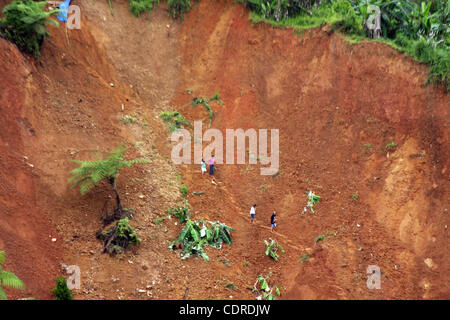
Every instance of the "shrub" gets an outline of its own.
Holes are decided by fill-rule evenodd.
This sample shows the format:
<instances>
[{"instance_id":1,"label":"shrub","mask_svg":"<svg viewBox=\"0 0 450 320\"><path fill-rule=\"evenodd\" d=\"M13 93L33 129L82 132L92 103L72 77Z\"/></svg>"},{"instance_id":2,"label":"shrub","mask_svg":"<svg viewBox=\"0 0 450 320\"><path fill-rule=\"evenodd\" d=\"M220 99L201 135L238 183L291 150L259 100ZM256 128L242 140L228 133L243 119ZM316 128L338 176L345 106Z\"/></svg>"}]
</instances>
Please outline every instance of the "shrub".
<instances>
[{"instance_id":1,"label":"shrub","mask_svg":"<svg viewBox=\"0 0 450 320\"><path fill-rule=\"evenodd\" d=\"M191 9L192 5L190 0L168 0L167 2L170 8L169 10L169 14L175 19L180 18L181 21L183 21L183 17L184 13L186 13Z\"/></svg>"},{"instance_id":2,"label":"shrub","mask_svg":"<svg viewBox=\"0 0 450 320\"><path fill-rule=\"evenodd\" d=\"M66 279L64 277L58 276L56 281L56 285L52 292L56 295L56 300L73 300L72 294L70 290L67 285Z\"/></svg>"},{"instance_id":3,"label":"shrub","mask_svg":"<svg viewBox=\"0 0 450 320\"><path fill-rule=\"evenodd\" d=\"M37 58L40 57L40 47L42 44L45 37L49 35L46 25L47 24L58 26L58 22L49 18L55 15L59 12L59 9L53 10L48 12L44 11L46 5L45 1L36 2L29 0L25 0L23 1L16 1L9 4L3 10L5 17L0 19L0 36L16 44L20 50L32 55Z\"/></svg>"},{"instance_id":4,"label":"shrub","mask_svg":"<svg viewBox=\"0 0 450 320\"><path fill-rule=\"evenodd\" d=\"M143 12L148 11L152 11L154 3L155 3L159 4L159 0L129 0L130 6L130 11L135 17L139 17Z\"/></svg>"},{"instance_id":5,"label":"shrub","mask_svg":"<svg viewBox=\"0 0 450 320\"><path fill-rule=\"evenodd\" d=\"M160 117L166 122L167 122L170 130L172 131L176 131L177 129L184 128L184 126L188 126L189 127L190 125L185 119L182 114L176 111L164 111L160 113Z\"/></svg>"},{"instance_id":6,"label":"shrub","mask_svg":"<svg viewBox=\"0 0 450 320\"><path fill-rule=\"evenodd\" d=\"M179 219L180 223L183 223L190 219L189 205L187 200L184 200L184 205L177 207L173 207L175 208L168 209L168 214L171 215L172 215Z\"/></svg>"},{"instance_id":7,"label":"shrub","mask_svg":"<svg viewBox=\"0 0 450 320\"><path fill-rule=\"evenodd\" d=\"M188 187L184 185L183 184L180 188L180 192L182 193L183 197L187 197L186 196L188 193Z\"/></svg>"}]
</instances>

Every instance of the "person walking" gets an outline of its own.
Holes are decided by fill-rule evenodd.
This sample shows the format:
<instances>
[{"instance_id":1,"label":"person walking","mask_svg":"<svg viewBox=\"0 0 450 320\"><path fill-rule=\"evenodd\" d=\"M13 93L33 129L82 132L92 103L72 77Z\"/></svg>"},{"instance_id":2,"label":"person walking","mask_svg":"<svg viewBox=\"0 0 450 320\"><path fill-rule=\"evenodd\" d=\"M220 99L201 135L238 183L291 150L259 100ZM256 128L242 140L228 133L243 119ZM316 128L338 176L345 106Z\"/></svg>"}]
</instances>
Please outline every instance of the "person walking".
<instances>
[{"instance_id":1,"label":"person walking","mask_svg":"<svg viewBox=\"0 0 450 320\"><path fill-rule=\"evenodd\" d=\"M209 160L210 170L210 176L213 176L214 174L215 166L214 168L215 162L214 156L213 154Z\"/></svg>"},{"instance_id":2,"label":"person walking","mask_svg":"<svg viewBox=\"0 0 450 320\"><path fill-rule=\"evenodd\" d=\"M256 210L256 204L255 204L251 207L250 211L251 219L251 223L255 222L254 221Z\"/></svg>"},{"instance_id":3,"label":"person walking","mask_svg":"<svg viewBox=\"0 0 450 320\"><path fill-rule=\"evenodd\" d=\"M276 226L276 220L277 222L276 215L276 211L274 210L271 216L271 232L273 232L273 231Z\"/></svg>"},{"instance_id":4,"label":"person walking","mask_svg":"<svg viewBox=\"0 0 450 320\"><path fill-rule=\"evenodd\" d=\"M206 167L206 163L202 157L201 164L201 169L202 175L207 171Z\"/></svg>"}]
</instances>

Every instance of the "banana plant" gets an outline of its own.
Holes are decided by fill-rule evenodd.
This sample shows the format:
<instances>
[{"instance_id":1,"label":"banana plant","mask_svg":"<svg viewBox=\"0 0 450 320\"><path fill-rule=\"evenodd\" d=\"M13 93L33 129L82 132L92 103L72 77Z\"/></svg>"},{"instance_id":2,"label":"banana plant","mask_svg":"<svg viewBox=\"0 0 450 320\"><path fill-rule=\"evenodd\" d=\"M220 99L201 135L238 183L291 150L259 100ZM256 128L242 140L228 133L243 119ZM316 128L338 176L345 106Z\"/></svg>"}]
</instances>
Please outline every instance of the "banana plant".
<instances>
[{"instance_id":1,"label":"banana plant","mask_svg":"<svg viewBox=\"0 0 450 320\"><path fill-rule=\"evenodd\" d=\"M230 245L232 244L231 236L230 232L235 231L234 229L218 221L214 222L201 220L197 221L187 220L185 226L179 235L177 239L170 244L169 248L172 249L175 243L183 243L184 246L182 252L182 259L185 259L193 255L201 256L204 260L209 261L209 258L203 249L207 245L219 249L221 249L223 241L224 242ZM211 224L208 229L207 224Z\"/></svg>"},{"instance_id":2,"label":"banana plant","mask_svg":"<svg viewBox=\"0 0 450 320\"><path fill-rule=\"evenodd\" d=\"M270 287L268 282L264 276L260 275L257 278L252 291L254 293L260 293L260 295L255 299L260 300L276 300L276 295L272 294L273 288ZM277 296L281 296L280 285L278 285L275 289L276 294ZM271 276L270 274L266 277L268 278Z\"/></svg>"},{"instance_id":3,"label":"banana plant","mask_svg":"<svg viewBox=\"0 0 450 320\"><path fill-rule=\"evenodd\" d=\"M285 252L281 245L275 240L271 239L267 240L264 240L264 242L266 246L265 254L268 256L269 256L275 260L276 261L278 261L279 255L278 253L280 249L281 254L284 254Z\"/></svg>"}]
</instances>

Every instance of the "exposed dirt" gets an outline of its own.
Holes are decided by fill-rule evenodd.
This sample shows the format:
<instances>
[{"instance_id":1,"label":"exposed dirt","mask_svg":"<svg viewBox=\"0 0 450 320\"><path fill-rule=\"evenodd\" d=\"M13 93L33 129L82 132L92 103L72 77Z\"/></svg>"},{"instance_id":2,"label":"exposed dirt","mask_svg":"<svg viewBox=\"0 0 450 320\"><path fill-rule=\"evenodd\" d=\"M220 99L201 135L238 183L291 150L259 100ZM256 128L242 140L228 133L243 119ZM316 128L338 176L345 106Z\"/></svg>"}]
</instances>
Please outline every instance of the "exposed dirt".
<instances>
[{"instance_id":1,"label":"exposed dirt","mask_svg":"<svg viewBox=\"0 0 450 320\"><path fill-rule=\"evenodd\" d=\"M188 299L254 299L253 286L257 275L272 272L271 283L282 285L282 299L450 299L448 243L449 205L449 98L441 88L424 85L428 69L381 43L348 44L339 34L329 34L321 28L298 34L289 29L276 29L266 25L251 25L246 9L230 1L201 1L187 14L182 24L169 18L164 4L137 20L128 11L128 1L113 1L114 17L110 13L106 0L80 4L82 11L82 30L51 29L51 36L45 41L40 61L24 56L12 45L0 39L0 99L2 111L0 138L0 247L8 251L5 269L13 271L28 285L26 293L7 291L10 298L30 296L48 300L61 263L80 266L82 289L74 291L76 299L181 299L189 287ZM159 111L176 108L190 121L203 120L203 130L209 126L205 109L188 105L194 96L211 96L218 92L226 105L210 104L216 113L211 126L218 129L280 129L280 173L274 176L260 176L259 165L217 165L215 182L200 173L200 165L173 165L170 159L171 143L166 124L158 119ZM123 170L117 182L126 207L137 209L132 224L137 227L142 244L115 258L101 253L102 245L94 236L101 226L100 215L106 200L113 206L113 192L106 183L84 196L66 186L70 171L74 166L70 159L96 159L122 141L132 144L128 155L148 157L152 163ZM187 184L195 218L217 219L234 227L233 244L220 250L206 249L211 261L181 258L166 248L182 228L172 218L158 224L154 221L181 200L179 185ZM276 238L286 250L278 263L265 256L263 239ZM381 290L367 290L367 266L378 265L382 271ZM315 214L298 215L306 203L305 191L311 190L322 197ZM269 218L274 208L279 213L276 232L270 233ZM256 224L250 224L249 208L257 202ZM386 145L394 139L398 146L387 152ZM126 124L121 118L135 115L136 121ZM232 291L224 286L231 281L238 288ZM318 235L327 235L322 242L314 243ZM299 262L305 253L310 261ZM193 191L205 192L203 196L193 195Z\"/></svg>"}]
</instances>

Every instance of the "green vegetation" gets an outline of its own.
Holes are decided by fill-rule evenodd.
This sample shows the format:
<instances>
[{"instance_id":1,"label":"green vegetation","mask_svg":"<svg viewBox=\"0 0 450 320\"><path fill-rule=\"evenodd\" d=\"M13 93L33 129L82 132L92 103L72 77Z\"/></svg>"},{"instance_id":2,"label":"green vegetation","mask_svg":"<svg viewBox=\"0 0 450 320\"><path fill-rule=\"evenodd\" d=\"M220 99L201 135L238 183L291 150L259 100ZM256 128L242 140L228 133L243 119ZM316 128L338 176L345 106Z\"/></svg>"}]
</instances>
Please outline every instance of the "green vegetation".
<instances>
[{"instance_id":1,"label":"green vegetation","mask_svg":"<svg viewBox=\"0 0 450 320\"><path fill-rule=\"evenodd\" d=\"M180 191L184 198L185 197L186 197L188 193L188 187L184 185L183 184L180 188Z\"/></svg>"},{"instance_id":2,"label":"green vegetation","mask_svg":"<svg viewBox=\"0 0 450 320\"><path fill-rule=\"evenodd\" d=\"M218 101L222 106L225 102L220 98L219 93L216 93L216 94L209 99L208 99L204 97L200 98L196 97L191 101L191 105L194 106L201 104L203 104L203 105L205 109L208 113L209 123L209 128L211 125L212 119L214 118L215 114L210 105L210 102L214 101Z\"/></svg>"},{"instance_id":3,"label":"green vegetation","mask_svg":"<svg viewBox=\"0 0 450 320\"><path fill-rule=\"evenodd\" d=\"M184 18L184 14L188 12L191 9L192 5L190 0L168 0L167 2L169 6L169 13L172 18L176 19L180 18L181 23L182 22Z\"/></svg>"},{"instance_id":4,"label":"green vegetation","mask_svg":"<svg viewBox=\"0 0 450 320\"><path fill-rule=\"evenodd\" d=\"M266 246L265 254L268 256L269 256L275 260L276 261L278 261L279 255L278 251L282 253L280 254L284 254L285 252L281 245L275 240L270 239L268 240L264 240L264 242Z\"/></svg>"},{"instance_id":5,"label":"green vegetation","mask_svg":"<svg viewBox=\"0 0 450 320\"><path fill-rule=\"evenodd\" d=\"M353 193L351 197L352 197L352 200L356 202L357 200L358 202L359 197L358 192L354 192L356 193Z\"/></svg>"},{"instance_id":6,"label":"green vegetation","mask_svg":"<svg viewBox=\"0 0 450 320\"><path fill-rule=\"evenodd\" d=\"M236 290L238 289L234 284L233 282L228 282L230 283L227 283L224 287L231 290Z\"/></svg>"},{"instance_id":7,"label":"green vegetation","mask_svg":"<svg viewBox=\"0 0 450 320\"><path fill-rule=\"evenodd\" d=\"M67 285L66 279L64 277L58 276L56 280L56 285L52 292L56 295L56 300L73 300L72 294L70 290Z\"/></svg>"},{"instance_id":8,"label":"green vegetation","mask_svg":"<svg viewBox=\"0 0 450 320\"><path fill-rule=\"evenodd\" d=\"M54 10L47 12L44 10L47 2L43 1L37 2L29 0L22 1L15 1L5 6L3 10L4 17L0 19L0 36L16 44L19 49L37 58L40 57L40 48L44 40L44 38L50 34L46 27L47 24L56 26L60 25L56 21L50 18L58 13L59 9Z\"/></svg>"},{"instance_id":9,"label":"green vegetation","mask_svg":"<svg viewBox=\"0 0 450 320\"><path fill-rule=\"evenodd\" d=\"M441 83L446 90L450 89L449 73L450 69L450 2L446 0L422 1L398 0L315 0L238 0L247 6L252 12L250 17L253 22L265 22L278 27L293 27L295 31L300 32L304 29L317 27L326 24L331 24L332 30L342 32L349 35L354 40L359 41L363 39L382 37L378 41L386 43L420 61L430 65L429 76L426 83ZM367 27L368 23L373 22L372 18L375 13L369 6L377 6L380 10L380 32L375 32Z\"/></svg>"},{"instance_id":10,"label":"green vegetation","mask_svg":"<svg viewBox=\"0 0 450 320\"><path fill-rule=\"evenodd\" d=\"M185 119L182 114L176 111L164 111L160 113L160 117L166 122L167 122L170 130L172 131L176 131L177 129L184 128L184 126L186 126L190 127L190 125Z\"/></svg>"},{"instance_id":11,"label":"green vegetation","mask_svg":"<svg viewBox=\"0 0 450 320\"><path fill-rule=\"evenodd\" d=\"M314 210L313 208L315 203L319 203L320 201L320 196L315 195L312 191L307 191L309 192L306 192L308 199L306 207L305 206L303 212L304 214L307 210L309 208L312 214L313 213L314 215Z\"/></svg>"},{"instance_id":12,"label":"green vegetation","mask_svg":"<svg viewBox=\"0 0 450 320\"><path fill-rule=\"evenodd\" d=\"M272 294L273 288L270 287L268 282L266 278L259 274L254 285L253 291L251 292L261 294L255 299L260 300L276 300L276 295ZM279 285L275 287L275 291L277 296L281 296L281 286ZM266 277L268 278L271 276L269 275Z\"/></svg>"},{"instance_id":13,"label":"green vegetation","mask_svg":"<svg viewBox=\"0 0 450 320\"><path fill-rule=\"evenodd\" d=\"M103 220L117 220L123 218L123 214L127 211L123 208L116 184L117 177L119 176L119 170L125 167L131 167L131 165L141 163L148 163L150 160L143 158L139 158L132 160L124 160L123 157L125 152L128 148L123 144L121 144L109 153L106 160L90 161L71 160L81 165L71 171L72 177L69 178L68 183L72 184L72 188L80 187L80 193L83 195L100 183L104 179L110 183L116 195L116 207L112 216L106 218Z\"/></svg>"},{"instance_id":14,"label":"green vegetation","mask_svg":"<svg viewBox=\"0 0 450 320\"><path fill-rule=\"evenodd\" d=\"M155 3L159 4L159 0L129 0L130 6L130 11L135 17L139 17L142 13L146 11L151 12Z\"/></svg>"},{"instance_id":15,"label":"green vegetation","mask_svg":"<svg viewBox=\"0 0 450 320\"><path fill-rule=\"evenodd\" d=\"M172 215L179 219L180 223L185 223L188 219L189 221L191 216L189 210L189 205L187 200L184 200L183 205L178 207L173 207L175 208L168 209L168 213L170 216Z\"/></svg>"},{"instance_id":16,"label":"green vegetation","mask_svg":"<svg viewBox=\"0 0 450 320\"><path fill-rule=\"evenodd\" d=\"M185 226L179 235L177 239L170 244L169 248L173 250L176 243L182 243L184 247L181 254L183 260L194 255L201 256L204 260L209 261L209 258L203 249L207 245L220 249L221 249L223 242L231 245L232 243L230 232L235 231L234 229L218 221L214 222L206 221L197 221L187 220ZM207 228L206 224L210 224L210 228Z\"/></svg>"},{"instance_id":17,"label":"green vegetation","mask_svg":"<svg viewBox=\"0 0 450 320\"><path fill-rule=\"evenodd\" d=\"M393 140L385 146L385 150L388 151L395 148L398 144L393 141L395 140Z\"/></svg>"},{"instance_id":18,"label":"green vegetation","mask_svg":"<svg viewBox=\"0 0 450 320\"><path fill-rule=\"evenodd\" d=\"M25 285L24 284L15 274L11 272L5 271L1 268L6 259L6 255L5 251L0 251L0 300L7 300L7 297L5 293L3 288L8 287L20 290L24 290L25 289Z\"/></svg>"},{"instance_id":19,"label":"green vegetation","mask_svg":"<svg viewBox=\"0 0 450 320\"><path fill-rule=\"evenodd\" d=\"M129 224L130 218L126 217L116 222L116 224L105 231L99 231L96 237L104 242L104 248L103 252L107 252L112 255L112 254L121 253L125 249L131 244L135 244L136 245L140 244L141 240L137 235L133 227Z\"/></svg>"},{"instance_id":20,"label":"green vegetation","mask_svg":"<svg viewBox=\"0 0 450 320\"><path fill-rule=\"evenodd\" d=\"M132 116L126 115L120 119L121 122L126 123L132 124L133 123L137 120L137 115L135 114Z\"/></svg>"},{"instance_id":21,"label":"green vegetation","mask_svg":"<svg viewBox=\"0 0 450 320\"><path fill-rule=\"evenodd\" d=\"M326 237L326 235L318 235L320 236L316 237L315 242L314 240L315 244L316 244L321 241L323 241Z\"/></svg>"},{"instance_id":22,"label":"green vegetation","mask_svg":"<svg viewBox=\"0 0 450 320\"><path fill-rule=\"evenodd\" d=\"M299 263L306 262L304 263L309 262L310 256L309 254L303 254L299 261L297 262Z\"/></svg>"}]
</instances>

